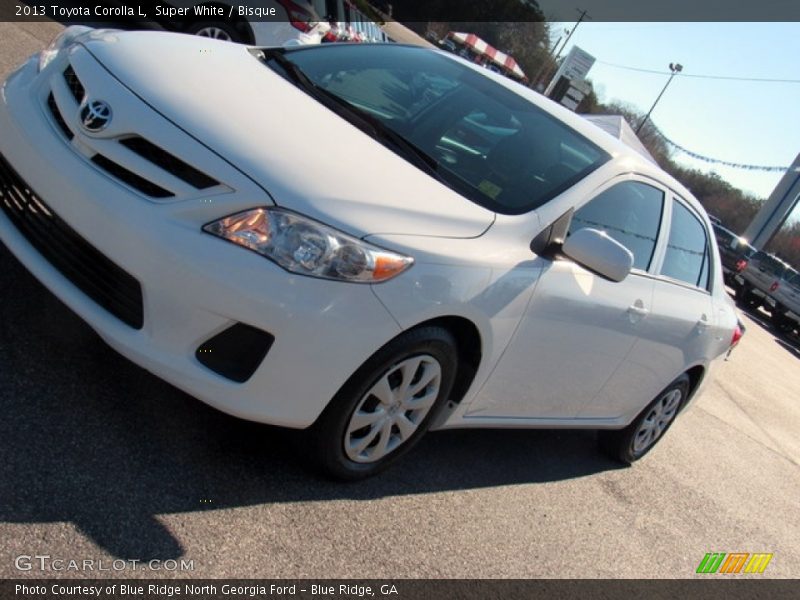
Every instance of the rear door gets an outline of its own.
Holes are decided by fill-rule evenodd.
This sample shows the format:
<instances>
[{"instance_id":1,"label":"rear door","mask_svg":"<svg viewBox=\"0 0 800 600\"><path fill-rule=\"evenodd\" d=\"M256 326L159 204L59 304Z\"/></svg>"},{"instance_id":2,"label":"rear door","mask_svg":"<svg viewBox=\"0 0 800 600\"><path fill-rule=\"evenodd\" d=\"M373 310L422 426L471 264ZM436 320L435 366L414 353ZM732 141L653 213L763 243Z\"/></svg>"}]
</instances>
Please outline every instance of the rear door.
<instances>
[{"instance_id":1,"label":"rear door","mask_svg":"<svg viewBox=\"0 0 800 600\"><path fill-rule=\"evenodd\" d=\"M715 337L717 324L711 292L716 266L711 248L713 238L699 214L679 197L673 196L669 202L670 209L665 226L669 233L665 243L660 249L656 261L651 313L640 331L640 337L628 358L605 386L594 402L579 416L614 418L637 413L677 376L690 366L710 360L714 348L718 345Z\"/></svg>"}]
</instances>

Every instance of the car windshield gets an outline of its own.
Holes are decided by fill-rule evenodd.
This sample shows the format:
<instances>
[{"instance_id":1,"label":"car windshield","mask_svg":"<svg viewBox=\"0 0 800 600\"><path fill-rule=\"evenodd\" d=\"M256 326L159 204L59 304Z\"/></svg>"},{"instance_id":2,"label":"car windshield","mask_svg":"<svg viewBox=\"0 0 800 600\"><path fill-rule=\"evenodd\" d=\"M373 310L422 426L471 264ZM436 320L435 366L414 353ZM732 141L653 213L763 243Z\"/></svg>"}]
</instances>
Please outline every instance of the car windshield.
<instances>
[{"instance_id":1,"label":"car windshield","mask_svg":"<svg viewBox=\"0 0 800 600\"><path fill-rule=\"evenodd\" d=\"M609 159L609 155L574 130L525 99L479 73L447 57L425 49L394 45L342 45L278 51L265 51L266 63L393 150L426 170L469 199L491 210L506 214L519 214L533 210L576 183ZM331 98L343 106L332 106L327 100Z\"/></svg>"}]
</instances>

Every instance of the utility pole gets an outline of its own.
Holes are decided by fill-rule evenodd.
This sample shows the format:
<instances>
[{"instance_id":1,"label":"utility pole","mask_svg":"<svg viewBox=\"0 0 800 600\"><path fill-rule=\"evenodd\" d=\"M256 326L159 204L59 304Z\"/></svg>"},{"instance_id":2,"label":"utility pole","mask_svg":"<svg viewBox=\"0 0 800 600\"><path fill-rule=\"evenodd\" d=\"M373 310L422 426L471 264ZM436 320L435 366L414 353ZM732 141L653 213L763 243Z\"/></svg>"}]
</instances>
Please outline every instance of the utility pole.
<instances>
[{"instance_id":1,"label":"utility pole","mask_svg":"<svg viewBox=\"0 0 800 600\"><path fill-rule=\"evenodd\" d=\"M670 76L661 92L658 96L650 109L640 123L636 130L637 136L643 126L650 116L660 99L663 95L673 78L677 73L681 72L683 68L681 64L677 63L670 63L669 66L671 72Z\"/></svg>"},{"instance_id":2,"label":"utility pole","mask_svg":"<svg viewBox=\"0 0 800 600\"><path fill-rule=\"evenodd\" d=\"M581 22L587 19L591 19L586 10L575 9L579 11L579 18L575 24L571 29L566 30L567 36L558 52L554 57L554 61L557 61L570 39ZM549 69L542 78L542 80L548 80L552 74L552 69ZM538 83L541 70L533 81ZM560 39L559 39L554 46L554 51L556 46L558 46Z\"/></svg>"},{"instance_id":3,"label":"utility pole","mask_svg":"<svg viewBox=\"0 0 800 600\"><path fill-rule=\"evenodd\" d=\"M580 15L578 20L571 30L569 31L567 36L565 40L558 53L553 59L557 61L561 53L565 48L569 40L582 21L587 18L592 18L587 16L587 11L585 10L575 9L580 11Z\"/></svg>"}]
</instances>

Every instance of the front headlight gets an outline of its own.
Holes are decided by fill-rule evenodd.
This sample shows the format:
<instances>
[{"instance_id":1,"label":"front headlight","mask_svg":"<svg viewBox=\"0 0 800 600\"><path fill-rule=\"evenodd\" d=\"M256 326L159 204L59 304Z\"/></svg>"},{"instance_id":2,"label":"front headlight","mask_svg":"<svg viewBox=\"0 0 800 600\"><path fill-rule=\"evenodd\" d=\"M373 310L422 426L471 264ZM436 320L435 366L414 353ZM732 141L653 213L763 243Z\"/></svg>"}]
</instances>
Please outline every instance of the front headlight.
<instances>
[{"instance_id":1,"label":"front headlight","mask_svg":"<svg viewBox=\"0 0 800 600\"><path fill-rule=\"evenodd\" d=\"M77 25L73 25L66 28L58 34L44 50L39 55L38 67L39 73L58 55L60 51L74 43L79 37L94 30L89 27Z\"/></svg>"},{"instance_id":2,"label":"front headlight","mask_svg":"<svg viewBox=\"0 0 800 600\"><path fill-rule=\"evenodd\" d=\"M400 274L413 264L413 259L372 245L301 215L279 208L257 208L232 215L205 225L204 231L254 251L268 258L290 272L321 278L360 283L375 283L388 280Z\"/></svg>"}]
</instances>

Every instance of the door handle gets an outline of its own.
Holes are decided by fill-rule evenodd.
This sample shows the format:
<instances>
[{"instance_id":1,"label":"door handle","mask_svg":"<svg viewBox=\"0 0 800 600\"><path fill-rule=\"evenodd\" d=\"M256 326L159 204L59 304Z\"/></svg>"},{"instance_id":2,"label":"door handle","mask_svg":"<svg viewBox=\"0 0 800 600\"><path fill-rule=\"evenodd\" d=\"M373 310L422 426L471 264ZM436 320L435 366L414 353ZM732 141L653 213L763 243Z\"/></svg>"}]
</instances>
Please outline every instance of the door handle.
<instances>
[{"instance_id":1,"label":"door handle","mask_svg":"<svg viewBox=\"0 0 800 600\"><path fill-rule=\"evenodd\" d=\"M648 315L650 311L646 308L641 300L637 300L634 304L628 307L627 312L632 315L640 317L644 317Z\"/></svg>"},{"instance_id":2,"label":"door handle","mask_svg":"<svg viewBox=\"0 0 800 600\"><path fill-rule=\"evenodd\" d=\"M706 314L702 314L697 323L698 334L699 332L701 334L705 332L708 326L708 318Z\"/></svg>"}]
</instances>

